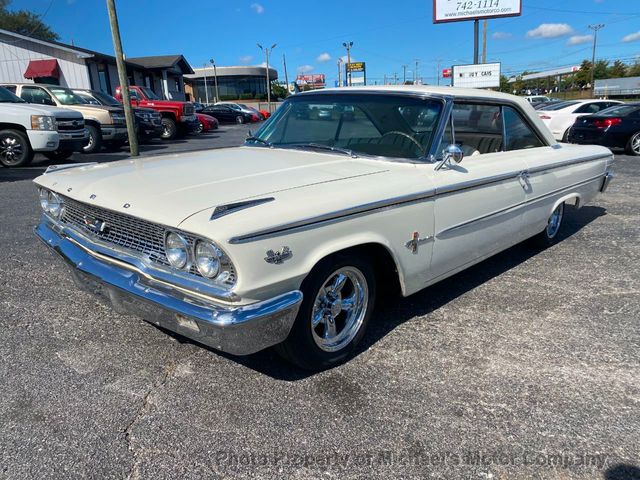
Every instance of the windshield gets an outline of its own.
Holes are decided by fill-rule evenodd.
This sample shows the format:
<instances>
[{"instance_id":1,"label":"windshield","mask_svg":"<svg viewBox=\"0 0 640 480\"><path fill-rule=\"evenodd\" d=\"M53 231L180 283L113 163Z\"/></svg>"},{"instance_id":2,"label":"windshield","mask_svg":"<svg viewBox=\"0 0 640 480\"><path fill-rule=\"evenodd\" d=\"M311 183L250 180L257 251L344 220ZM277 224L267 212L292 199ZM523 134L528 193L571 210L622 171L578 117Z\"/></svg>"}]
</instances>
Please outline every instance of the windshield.
<instances>
[{"instance_id":1,"label":"windshield","mask_svg":"<svg viewBox=\"0 0 640 480\"><path fill-rule=\"evenodd\" d=\"M82 98L71 91L71 90L63 88L53 88L49 87L51 92L58 100L61 104L66 105L84 104L88 103Z\"/></svg>"},{"instance_id":2,"label":"windshield","mask_svg":"<svg viewBox=\"0 0 640 480\"><path fill-rule=\"evenodd\" d=\"M161 100L161 98L155 94L152 90L146 87L142 87L141 90L146 97L150 100Z\"/></svg>"},{"instance_id":3,"label":"windshield","mask_svg":"<svg viewBox=\"0 0 640 480\"><path fill-rule=\"evenodd\" d=\"M108 106L116 106L120 107L123 105L119 101L112 96L98 91L94 91L90 94L86 94L91 96L97 100L100 104Z\"/></svg>"},{"instance_id":4,"label":"windshield","mask_svg":"<svg viewBox=\"0 0 640 480\"><path fill-rule=\"evenodd\" d=\"M4 87L0 87L0 102L3 103L26 103L26 102L5 88Z\"/></svg>"},{"instance_id":5,"label":"windshield","mask_svg":"<svg viewBox=\"0 0 640 480\"><path fill-rule=\"evenodd\" d=\"M437 99L391 94L324 93L296 96L286 101L247 144L287 148L309 147L316 148L320 146L359 154L414 159L424 158L428 154L444 102Z\"/></svg>"},{"instance_id":6,"label":"windshield","mask_svg":"<svg viewBox=\"0 0 640 480\"><path fill-rule=\"evenodd\" d=\"M624 105L622 106L618 106L610 107L601 111L597 113L597 116L613 116L624 117L631 114L640 109L640 105Z\"/></svg>"}]
</instances>

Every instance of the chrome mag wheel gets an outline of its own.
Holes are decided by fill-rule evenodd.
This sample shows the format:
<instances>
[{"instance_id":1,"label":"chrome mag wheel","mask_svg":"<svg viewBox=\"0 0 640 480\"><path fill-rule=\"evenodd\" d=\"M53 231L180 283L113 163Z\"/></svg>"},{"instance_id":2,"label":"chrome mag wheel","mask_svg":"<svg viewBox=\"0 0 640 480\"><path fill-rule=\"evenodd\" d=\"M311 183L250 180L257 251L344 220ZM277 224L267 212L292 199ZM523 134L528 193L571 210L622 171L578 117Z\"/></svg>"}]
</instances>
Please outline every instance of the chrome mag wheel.
<instances>
[{"instance_id":1,"label":"chrome mag wheel","mask_svg":"<svg viewBox=\"0 0 640 480\"><path fill-rule=\"evenodd\" d=\"M311 317L311 327L313 339L318 347L325 352L335 352L343 348L350 343L357 334L361 327L366 314L369 295L367 280L360 270L351 266L338 269L328 277L318 292L313 305Z\"/></svg>"},{"instance_id":2,"label":"chrome mag wheel","mask_svg":"<svg viewBox=\"0 0 640 480\"><path fill-rule=\"evenodd\" d=\"M26 145L23 145L21 139L17 136L9 134L4 134L0 140L0 156L2 159L2 163L7 166L14 166L21 163L25 153Z\"/></svg>"},{"instance_id":3,"label":"chrome mag wheel","mask_svg":"<svg viewBox=\"0 0 640 480\"><path fill-rule=\"evenodd\" d=\"M553 239L556 235L561 225L563 217L564 209L564 202L555 209L549 218L547 227L546 232L548 238Z\"/></svg>"},{"instance_id":4,"label":"chrome mag wheel","mask_svg":"<svg viewBox=\"0 0 640 480\"><path fill-rule=\"evenodd\" d=\"M630 141L630 145L632 152L636 155L640 155L640 132L638 132L632 137Z\"/></svg>"}]
</instances>

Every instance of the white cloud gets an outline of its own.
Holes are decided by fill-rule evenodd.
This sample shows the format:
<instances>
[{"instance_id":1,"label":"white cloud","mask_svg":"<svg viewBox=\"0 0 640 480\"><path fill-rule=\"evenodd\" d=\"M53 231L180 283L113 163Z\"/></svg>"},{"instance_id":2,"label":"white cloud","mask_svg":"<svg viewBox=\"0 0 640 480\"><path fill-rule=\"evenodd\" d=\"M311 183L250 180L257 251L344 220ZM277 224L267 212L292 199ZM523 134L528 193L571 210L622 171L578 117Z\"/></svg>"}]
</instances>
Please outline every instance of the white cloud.
<instances>
[{"instance_id":1,"label":"white cloud","mask_svg":"<svg viewBox=\"0 0 640 480\"><path fill-rule=\"evenodd\" d=\"M297 69L298 74L305 74L310 72L314 70L314 66L310 65L301 65L303 66L299 66Z\"/></svg>"},{"instance_id":2,"label":"white cloud","mask_svg":"<svg viewBox=\"0 0 640 480\"><path fill-rule=\"evenodd\" d=\"M330 61L332 57L331 57L329 53L325 52L323 53L321 53L316 59L316 61L321 63L325 62Z\"/></svg>"},{"instance_id":3,"label":"white cloud","mask_svg":"<svg viewBox=\"0 0 640 480\"><path fill-rule=\"evenodd\" d=\"M344 55L339 58L341 59L343 63L347 63L348 59L347 55ZM351 62L353 63L359 61L353 56L351 56Z\"/></svg>"},{"instance_id":4,"label":"white cloud","mask_svg":"<svg viewBox=\"0 0 640 480\"><path fill-rule=\"evenodd\" d=\"M254 10L255 13L260 14L264 13L265 9L264 8L261 4L257 3L252 3L250 6L251 9Z\"/></svg>"},{"instance_id":5,"label":"white cloud","mask_svg":"<svg viewBox=\"0 0 640 480\"><path fill-rule=\"evenodd\" d=\"M512 37L512 34L507 32L502 32L498 31L492 34L492 39L497 40L503 40L508 39Z\"/></svg>"},{"instance_id":6,"label":"white cloud","mask_svg":"<svg viewBox=\"0 0 640 480\"><path fill-rule=\"evenodd\" d=\"M247 55L245 56L241 56L239 59L241 63L245 63L246 64L250 63L253 59L253 56L251 55Z\"/></svg>"},{"instance_id":7,"label":"white cloud","mask_svg":"<svg viewBox=\"0 0 640 480\"><path fill-rule=\"evenodd\" d=\"M266 68L267 65L266 62L263 62L254 66L259 67ZM272 67L271 65L270 68Z\"/></svg>"},{"instance_id":8,"label":"white cloud","mask_svg":"<svg viewBox=\"0 0 640 480\"><path fill-rule=\"evenodd\" d=\"M567 42L567 45L578 45L590 42L593 40L593 35L574 35L576 36L571 36Z\"/></svg>"},{"instance_id":9,"label":"white cloud","mask_svg":"<svg viewBox=\"0 0 640 480\"><path fill-rule=\"evenodd\" d=\"M568 35L574 32L571 26L567 24L548 24L544 23L546 24L542 24L536 28L527 32L526 36L530 38L554 38Z\"/></svg>"},{"instance_id":10,"label":"white cloud","mask_svg":"<svg viewBox=\"0 0 640 480\"><path fill-rule=\"evenodd\" d=\"M626 37L623 37L622 41L626 43L640 40L640 31L634 33L624 36Z\"/></svg>"}]
</instances>

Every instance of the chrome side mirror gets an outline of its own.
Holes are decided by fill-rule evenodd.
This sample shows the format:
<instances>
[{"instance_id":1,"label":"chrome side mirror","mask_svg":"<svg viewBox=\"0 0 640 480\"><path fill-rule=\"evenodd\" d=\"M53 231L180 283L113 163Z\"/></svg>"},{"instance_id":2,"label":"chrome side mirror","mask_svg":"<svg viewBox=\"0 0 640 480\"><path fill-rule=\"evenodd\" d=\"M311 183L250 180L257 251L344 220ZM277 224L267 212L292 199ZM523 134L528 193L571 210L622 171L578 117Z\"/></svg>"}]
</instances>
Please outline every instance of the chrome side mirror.
<instances>
[{"instance_id":1,"label":"chrome side mirror","mask_svg":"<svg viewBox=\"0 0 640 480\"><path fill-rule=\"evenodd\" d=\"M447 163L451 164L452 161L458 164L461 163L465 155L459 145L454 144L450 144L444 149L442 153L443 157L434 170L439 170Z\"/></svg>"}]
</instances>

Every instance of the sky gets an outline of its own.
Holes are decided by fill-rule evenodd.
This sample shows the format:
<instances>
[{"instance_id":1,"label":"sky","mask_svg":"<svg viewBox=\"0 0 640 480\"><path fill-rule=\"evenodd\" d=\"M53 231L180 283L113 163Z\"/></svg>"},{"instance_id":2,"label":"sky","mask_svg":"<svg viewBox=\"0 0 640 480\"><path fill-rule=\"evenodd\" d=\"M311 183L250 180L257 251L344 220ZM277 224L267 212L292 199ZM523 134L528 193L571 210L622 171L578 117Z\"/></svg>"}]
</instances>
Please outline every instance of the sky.
<instances>
[{"instance_id":1,"label":"sky","mask_svg":"<svg viewBox=\"0 0 640 480\"><path fill-rule=\"evenodd\" d=\"M260 65L265 61L264 54L255 44L276 45L269 63L278 70L280 80L284 80L283 57L284 53L290 82L296 74L324 73L330 86L337 78L337 60L347 55L342 42L353 42L352 61L366 61L368 83L382 83L385 77L413 78L416 70L425 83L436 83L438 70L456 64L473 63L473 21L433 25L432 0L332 0L316 1L262 0L192 0L184 3L168 0L116 0L125 55L130 57L182 53L195 69L214 58L217 65ZM606 24L598 33L598 58L619 59L628 62L640 57L640 0L522 0L522 16L488 21L487 62L501 62L503 75L577 65L584 59L591 57L593 39L589 24ZM24 8L43 15L45 20L61 37L61 41L109 54L113 53L105 0L13 0L10 9Z\"/></svg>"}]
</instances>

